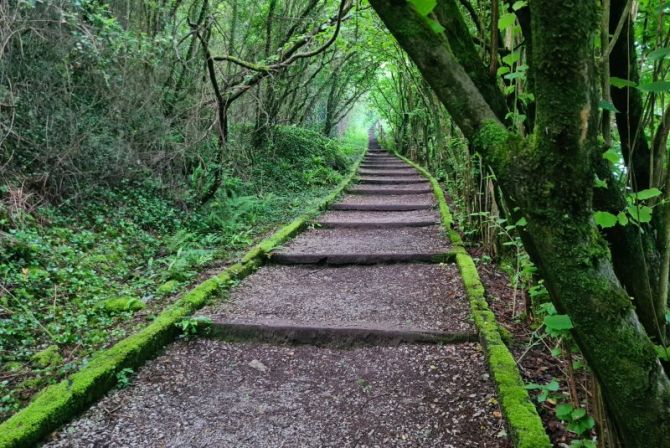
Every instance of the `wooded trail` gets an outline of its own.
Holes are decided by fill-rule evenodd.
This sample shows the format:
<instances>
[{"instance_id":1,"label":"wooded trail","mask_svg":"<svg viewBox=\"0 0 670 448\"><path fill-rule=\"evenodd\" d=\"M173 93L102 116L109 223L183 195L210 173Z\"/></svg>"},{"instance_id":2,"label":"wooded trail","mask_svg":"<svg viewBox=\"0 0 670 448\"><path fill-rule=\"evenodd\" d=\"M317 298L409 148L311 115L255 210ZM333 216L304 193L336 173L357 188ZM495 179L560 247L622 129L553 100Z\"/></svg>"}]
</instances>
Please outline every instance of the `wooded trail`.
<instances>
[{"instance_id":1,"label":"wooded trail","mask_svg":"<svg viewBox=\"0 0 670 448\"><path fill-rule=\"evenodd\" d=\"M130 387L109 394L77 420L56 433L46 447L117 446L261 447L372 446L475 447L509 446L506 438L498 436L503 425L485 362L458 269L448 262L451 246L442 229L430 183L412 167L382 150L374 139L358 173L358 183L350 187L347 194L318 219L316 227L302 233L272 255L270 263L232 289L229 299L210 305L200 313L212 319L211 331L201 339L173 343L164 354L143 367Z\"/></svg>"}]
</instances>

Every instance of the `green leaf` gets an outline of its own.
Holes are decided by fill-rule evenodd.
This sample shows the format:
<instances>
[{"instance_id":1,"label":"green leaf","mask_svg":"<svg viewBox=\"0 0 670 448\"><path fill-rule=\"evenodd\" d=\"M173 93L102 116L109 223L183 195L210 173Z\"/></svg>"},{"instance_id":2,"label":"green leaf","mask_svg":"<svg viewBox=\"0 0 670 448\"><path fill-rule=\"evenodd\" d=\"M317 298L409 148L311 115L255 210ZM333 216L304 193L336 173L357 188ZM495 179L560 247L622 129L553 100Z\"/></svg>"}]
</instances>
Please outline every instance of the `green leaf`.
<instances>
[{"instance_id":1,"label":"green leaf","mask_svg":"<svg viewBox=\"0 0 670 448\"><path fill-rule=\"evenodd\" d=\"M576 420L581 418L585 416L586 414L586 410L582 408L577 408L572 411L571 414L572 419Z\"/></svg>"},{"instance_id":2,"label":"green leaf","mask_svg":"<svg viewBox=\"0 0 670 448\"><path fill-rule=\"evenodd\" d=\"M517 1L512 5L512 9L515 11L517 11L521 9L526 6L527 6L527 1Z\"/></svg>"},{"instance_id":3,"label":"green leaf","mask_svg":"<svg viewBox=\"0 0 670 448\"><path fill-rule=\"evenodd\" d=\"M580 435L591 429L596 424L592 417L589 416L585 418L578 420L572 422L567 426L568 430L577 434Z\"/></svg>"},{"instance_id":4,"label":"green leaf","mask_svg":"<svg viewBox=\"0 0 670 448\"><path fill-rule=\"evenodd\" d=\"M607 181L605 180L600 179L596 174L595 176L594 183L594 187L597 188L607 188Z\"/></svg>"},{"instance_id":5,"label":"green leaf","mask_svg":"<svg viewBox=\"0 0 670 448\"><path fill-rule=\"evenodd\" d=\"M546 390L550 391L555 392L559 390L559 384L557 380L556 379L552 379L552 381L545 386Z\"/></svg>"},{"instance_id":6,"label":"green leaf","mask_svg":"<svg viewBox=\"0 0 670 448\"><path fill-rule=\"evenodd\" d=\"M435 8L437 4L437 0L410 0L416 10L420 15L424 17L428 15Z\"/></svg>"},{"instance_id":7,"label":"green leaf","mask_svg":"<svg viewBox=\"0 0 670 448\"><path fill-rule=\"evenodd\" d=\"M544 324L548 329L556 331L560 331L572 329L573 325L569 316L567 315L558 315L545 316L544 320Z\"/></svg>"},{"instance_id":8,"label":"green leaf","mask_svg":"<svg viewBox=\"0 0 670 448\"><path fill-rule=\"evenodd\" d=\"M511 70L510 68L505 66L500 66L502 67L499 67L496 74L497 74L497 77L499 77L510 72Z\"/></svg>"},{"instance_id":9,"label":"green leaf","mask_svg":"<svg viewBox=\"0 0 670 448\"><path fill-rule=\"evenodd\" d=\"M563 403L565 404L560 404L556 406L555 411L556 417L560 419L561 420L565 420L569 417L570 417L574 409L571 404L569 404Z\"/></svg>"},{"instance_id":10,"label":"green leaf","mask_svg":"<svg viewBox=\"0 0 670 448\"><path fill-rule=\"evenodd\" d=\"M621 112L609 101L602 100L601 102L600 100L599 105L598 105L600 109L606 110L617 113Z\"/></svg>"},{"instance_id":11,"label":"green leaf","mask_svg":"<svg viewBox=\"0 0 670 448\"><path fill-rule=\"evenodd\" d=\"M498 21L498 27L500 30L504 30L513 25L515 25L514 24L516 20L516 16L512 13L506 13L501 16Z\"/></svg>"},{"instance_id":12,"label":"green leaf","mask_svg":"<svg viewBox=\"0 0 670 448\"><path fill-rule=\"evenodd\" d=\"M659 60L669 57L670 57L670 48L660 48L653 51L648 54L648 59L652 61Z\"/></svg>"},{"instance_id":13,"label":"green leaf","mask_svg":"<svg viewBox=\"0 0 670 448\"><path fill-rule=\"evenodd\" d=\"M642 91L645 92L661 93L662 92L670 91L670 81L655 81L657 82L646 83L640 84L638 88Z\"/></svg>"},{"instance_id":14,"label":"green leaf","mask_svg":"<svg viewBox=\"0 0 670 448\"><path fill-rule=\"evenodd\" d=\"M596 224L602 228L609 228L613 227L617 224L618 218L613 214L608 212L602 211L596 211L594 214L594 219Z\"/></svg>"},{"instance_id":15,"label":"green leaf","mask_svg":"<svg viewBox=\"0 0 670 448\"><path fill-rule=\"evenodd\" d=\"M670 361L670 349L667 348L661 345L655 345L655 350L658 358L664 361ZM667 321L667 316L666 319Z\"/></svg>"},{"instance_id":16,"label":"green leaf","mask_svg":"<svg viewBox=\"0 0 670 448\"><path fill-rule=\"evenodd\" d=\"M627 216L624 211L620 212L619 212L617 216L618 222L620 225L625 226L627 225L629 221Z\"/></svg>"},{"instance_id":17,"label":"green leaf","mask_svg":"<svg viewBox=\"0 0 670 448\"><path fill-rule=\"evenodd\" d=\"M513 72L515 73L510 73L504 76L504 78L509 80L520 79L526 79L526 77L525 73L521 72Z\"/></svg>"},{"instance_id":18,"label":"green leaf","mask_svg":"<svg viewBox=\"0 0 670 448\"><path fill-rule=\"evenodd\" d=\"M436 34L440 34L444 32L445 28L438 22L437 21L432 19L433 18L427 18L427 21L430 27Z\"/></svg>"},{"instance_id":19,"label":"green leaf","mask_svg":"<svg viewBox=\"0 0 670 448\"><path fill-rule=\"evenodd\" d=\"M521 217L515 224L515 226L522 227L528 224L525 218L523 217Z\"/></svg>"},{"instance_id":20,"label":"green leaf","mask_svg":"<svg viewBox=\"0 0 670 448\"><path fill-rule=\"evenodd\" d=\"M632 194L636 200L644 200L659 196L661 195L661 191L657 188L652 188L648 189L642 190L640 191Z\"/></svg>"},{"instance_id":21,"label":"green leaf","mask_svg":"<svg viewBox=\"0 0 670 448\"><path fill-rule=\"evenodd\" d=\"M609 161L614 164L618 163L619 161L619 156L617 152L616 153L613 149L609 149L602 154L603 159L605 159Z\"/></svg>"},{"instance_id":22,"label":"green leaf","mask_svg":"<svg viewBox=\"0 0 670 448\"><path fill-rule=\"evenodd\" d=\"M652 208L647 206L631 205L626 209L631 218L636 221L640 223L647 223L651 221L652 215Z\"/></svg>"},{"instance_id":23,"label":"green leaf","mask_svg":"<svg viewBox=\"0 0 670 448\"><path fill-rule=\"evenodd\" d=\"M519 61L521 56L519 52L513 52L503 57L502 60L506 65L511 66L516 62Z\"/></svg>"},{"instance_id":24,"label":"green leaf","mask_svg":"<svg viewBox=\"0 0 670 448\"><path fill-rule=\"evenodd\" d=\"M610 77L610 84L615 87L617 88L630 87L634 87L638 85L636 83L629 80L624 79L616 77Z\"/></svg>"}]
</instances>

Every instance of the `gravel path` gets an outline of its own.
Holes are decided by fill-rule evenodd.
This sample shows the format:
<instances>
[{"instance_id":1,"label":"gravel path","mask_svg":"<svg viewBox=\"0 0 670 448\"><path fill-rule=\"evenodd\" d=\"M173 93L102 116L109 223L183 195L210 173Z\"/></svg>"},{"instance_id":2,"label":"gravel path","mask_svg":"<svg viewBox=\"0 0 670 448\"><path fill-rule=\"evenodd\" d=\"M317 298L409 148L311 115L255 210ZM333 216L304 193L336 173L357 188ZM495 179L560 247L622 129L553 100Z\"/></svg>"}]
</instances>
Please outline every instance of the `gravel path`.
<instances>
[{"instance_id":1,"label":"gravel path","mask_svg":"<svg viewBox=\"0 0 670 448\"><path fill-rule=\"evenodd\" d=\"M435 210L411 210L394 212L382 211L330 211L325 213L319 218L318 223L323 226L332 226L365 227L365 223L371 226L384 228L385 227L397 226L434 225L439 223L439 217Z\"/></svg>"},{"instance_id":2,"label":"gravel path","mask_svg":"<svg viewBox=\"0 0 670 448\"><path fill-rule=\"evenodd\" d=\"M367 194L371 195L380 194L424 194L432 192L432 188L429 183L423 182L419 183L403 184L361 184L353 186L348 189L348 192L354 194Z\"/></svg>"},{"instance_id":3,"label":"gravel path","mask_svg":"<svg viewBox=\"0 0 670 448\"><path fill-rule=\"evenodd\" d=\"M430 186L430 185L423 176L402 176L400 177L384 175L385 176L360 176L359 179L360 184L349 187L354 188L362 185L373 184L404 186L403 184L416 184ZM432 194L432 189L427 192Z\"/></svg>"},{"instance_id":4,"label":"gravel path","mask_svg":"<svg viewBox=\"0 0 670 448\"><path fill-rule=\"evenodd\" d=\"M377 266L350 266L334 268L271 266L260 269L256 274L245 279L232 291L230 300L205 308L202 314L215 319L239 320L278 319L296 322L320 323L360 327L382 325L387 327L474 333L474 327L470 321L468 303L456 267L451 265L410 264L406 265L396 264Z\"/></svg>"},{"instance_id":5,"label":"gravel path","mask_svg":"<svg viewBox=\"0 0 670 448\"><path fill-rule=\"evenodd\" d=\"M298 256L302 256L301 262L321 262L327 259L336 259L341 256L360 256L359 261L368 263L367 259L375 259L375 256L390 255L404 256L399 258L405 260L407 256L416 256L417 260L424 261L448 253L450 246L440 225L428 227L406 227L386 229L348 229L344 228L328 229L314 229L299 235L284 247L272 252L272 259L285 264L287 260L298 260Z\"/></svg>"},{"instance_id":6,"label":"gravel path","mask_svg":"<svg viewBox=\"0 0 670 448\"><path fill-rule=\"evenodd\" d=\"M45 446L53 448L134 447L308 447L371 447L510 448L480 345L469 341L477 340L460 276L455 265L434 263L451 249L439 221L432 192L417 194L347 194L319 220L325 227L307 230L274 252L270 260L289 266L267 265L233 288L227 300L209 305L200 313L213 319L211 337L173 343L165 353L142 368L127 389L113 391L75 421L53 434ZM366 170L385 184L362 183L352 189L409 189L429 185L419 176L398 176L396 170ZM366 165L410 168L399 159L383 152L372 139ZM324 262L345 266L297 265ZM290 335L282 338L262 337L283 332ZM406 185L408 179L422 183ZM227 341L215 339L235 336Z\"/></svg>"},{"instance_id":7,"label":"gravel path","mask_svg":"<svg viewBox=\"0 0 670 448\"><path fill-rule=\"evenodd\" d=\"M414 195L382 195L378 196L366 195L346 195L337 203L332 205L330 209L339 210L357 208L360 210L387 210L396 208L400 209L404 207L406 210L429 209L435 207L436 203L432 194L418 194Z\"/></svg>"},{"instance_id":8,"label":"gravel path","mask_svg":"<svg viewBox=\"0 0 670 448\"><path fill-rule=\"evenodd\" d=\"M151 362L140 371L131 388L113 392L90 409L84 416L55 435L47 447L55 448L114 447L240 447L259 448L290 447L403 447L478 448L507 446L498 435L503 428L480 348L475 344L461 344L457 346L405 345L397 347L364 347L342 350L304 346L278 346L250 343L227 343L210 339L172 345L165 355Z\"/></svg>"},{"instance_id":9,"label":"gravel path","mask_svg":"<svg viewBox=\"0 0 670 448\"><path fill-rule=\"evenodd\" d=\"M361 176L369 175L378 176L419 176L419 172L413 168L362 168L357 172Z\"/></svg>"}]
</instances>

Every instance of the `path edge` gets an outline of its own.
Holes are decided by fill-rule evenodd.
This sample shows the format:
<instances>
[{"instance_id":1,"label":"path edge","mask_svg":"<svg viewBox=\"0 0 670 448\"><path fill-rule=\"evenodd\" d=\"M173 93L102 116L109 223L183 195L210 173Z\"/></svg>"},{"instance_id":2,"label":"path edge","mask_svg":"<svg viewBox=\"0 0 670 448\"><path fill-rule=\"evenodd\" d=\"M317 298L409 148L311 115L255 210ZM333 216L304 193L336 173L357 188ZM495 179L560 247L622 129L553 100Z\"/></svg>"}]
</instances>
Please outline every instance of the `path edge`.
<instances>
[{"instance_id":1,"label":"path edge","mask_svg":"<svg viewBox=\"0 0 670 448\"><path fill-rule=\"evenodd\" d=\"M0 424L0 448L17 448L32 447L50 433L80 414L117 384L117 373L126 368L136 369L157 355L159 351L176 339L180 332L176 324L204 306L208 300L214 298L226 290L233 280L239 280L251 274L266 261L271 251L300 232L319 214L338 198L354 178L369 148L365 148L357 157L346 176L332 191L312 208L253 247L239 261L187 291L174 303L165 309L147 326L121 340L111 347L97 352L77 371L58 383L48 386L37 392L28 405Z\"/></svg>"},{"instance_id":2,"label":"path edge","mask_svg":"<svg viewBox=\"0 0 670 448\"><path fill-rule=\"evenodd\" d=\"M444 228L453 244L456 255L456 263L459 269L470 305L470 309L480 336L480 341L485 350L490 372L497 390L499 403L507 424L514 446L518 448L550 448L552 445L539 415L527 392L515 359L503 341L494 314L490 309L486 300L486 293L473 260L464 247L461 237L453 228L453 219L443 191L439 183L426 169L394 151L389 151L413 167L429 180L433 188L439 207L440 214Z\"/></svg>"}]
</instances>

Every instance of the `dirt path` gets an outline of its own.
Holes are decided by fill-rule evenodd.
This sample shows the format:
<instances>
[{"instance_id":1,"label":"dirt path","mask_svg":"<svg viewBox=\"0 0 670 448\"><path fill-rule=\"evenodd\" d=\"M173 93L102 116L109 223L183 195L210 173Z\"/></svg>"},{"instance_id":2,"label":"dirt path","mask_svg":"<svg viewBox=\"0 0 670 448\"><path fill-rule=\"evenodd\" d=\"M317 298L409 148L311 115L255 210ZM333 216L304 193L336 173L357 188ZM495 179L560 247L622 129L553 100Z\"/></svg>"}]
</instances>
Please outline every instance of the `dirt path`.
<instances>
[{"instance_id":1,"label":"dirt path","mask_svg":"<svg viewBox=\"0 0 670 448\"><path fill-rule=\"evenodd\" d=\"M440 227L430 186L412 168L377 147L373 142L361 169L359 183L349 188L349 194L319 219L320 226L305 232L274 253L269 264L241 282L231 293L230 300L207 307L201 313L213 320L209 337L170 345L164 354L141 369L130 387L112 392L78 419L51 436L48 447L507 447L503 424L482 352L477 340L458 270L453 265L439 263L449 258L450 244Z\"/></svg>"}]
</instances>

